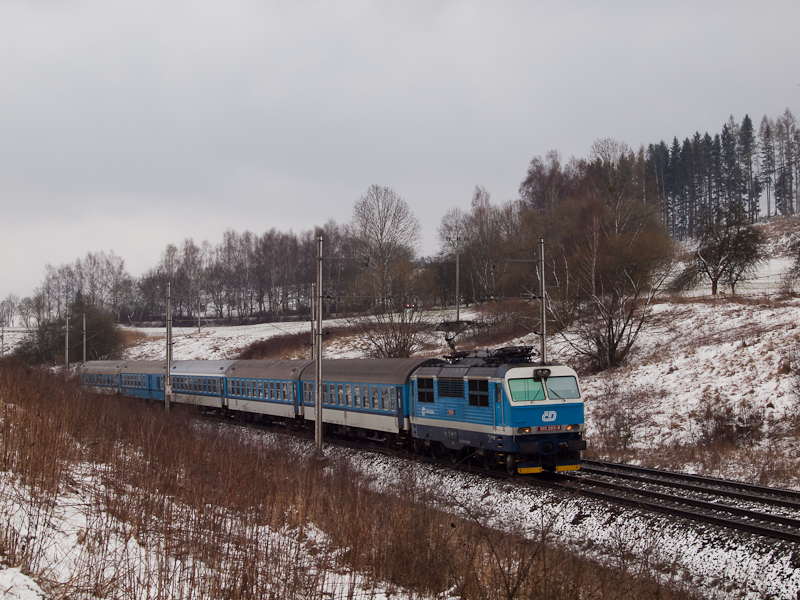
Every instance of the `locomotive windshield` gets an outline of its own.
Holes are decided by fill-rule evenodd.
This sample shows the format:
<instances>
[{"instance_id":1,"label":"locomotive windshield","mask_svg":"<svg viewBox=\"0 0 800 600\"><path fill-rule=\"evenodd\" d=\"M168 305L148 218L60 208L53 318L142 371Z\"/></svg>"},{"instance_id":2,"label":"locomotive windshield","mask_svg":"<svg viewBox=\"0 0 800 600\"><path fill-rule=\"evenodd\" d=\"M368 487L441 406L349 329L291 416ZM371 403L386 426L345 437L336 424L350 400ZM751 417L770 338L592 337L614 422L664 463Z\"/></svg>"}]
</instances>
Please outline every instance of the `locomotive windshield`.
<instances>
[{"instance_id":1,"label":"locomotive windshield","mask_svg":"<svg viewBox=\"0 0 800 600\"><path fill-rule=\"evenodd\" d=\"M556 376L544 379L540 378L525 378L509 379L508 383L512 401L519 402L540 401L546 399L545 392L545 385L547 390L547 396L551 399L580 399L576 377L572 376Z\"/></svg>"},{"instance_id":2,"label":"locomotive windshield","mask_svg":"<svg viewBox=\"0 0 800 600\"><path fill-rule=\"evenodd\" d=\"M547 394L552 399L576 399L580 398L576 377L570 376L557 376L555 377L550 377L546 379Z\"/></svg>"},{"instance_id":3,"label":"locomotive windshield","mask_svg":"<svg viewBox=\"0 0 800 600\"><path fill-rule=\"evenodd\" d=\"M519 379L509 379L508 383L511 394L511 400L520 402L544 400L545 396L541 378L521 378Z\"/></svg>"}]
</instances>

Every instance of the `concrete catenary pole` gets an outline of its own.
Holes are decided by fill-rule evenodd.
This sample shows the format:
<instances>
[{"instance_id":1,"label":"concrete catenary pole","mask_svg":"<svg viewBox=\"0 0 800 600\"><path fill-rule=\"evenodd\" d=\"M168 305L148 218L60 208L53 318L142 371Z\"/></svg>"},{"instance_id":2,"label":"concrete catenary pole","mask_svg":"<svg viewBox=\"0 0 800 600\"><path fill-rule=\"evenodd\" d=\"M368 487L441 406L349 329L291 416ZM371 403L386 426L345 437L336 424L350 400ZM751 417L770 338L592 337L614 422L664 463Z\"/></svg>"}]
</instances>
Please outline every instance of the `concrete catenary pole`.
<instances>
[{"instance_id":1,"label":"concrete catenary pole","mask_svg":"<svg viewBox=\"0 0 800 600\"><path fill-rule=\"evenodd\" d=\"M317 248L318 252L317 257L316 310L315 378L315 454L318 459L324 457L322 446L322 435L323 431L322 420L323 415L322 406L322 393L321 389L322 371L322 270L323 248L323 235L319 234L317 238Z\"/></svg>"},{"instance_id":2,"label":"concrete catenary pole","mask_svg":"<svg viewBox=\"0 0 800 600\"><path fill-rule=\"evenodd\" d=\"M165 396L165 410L169 412L172 393L171 379L170 375L172 359L172 325L171 302L171 282L167 282L166 310L166 369L164 382Z\"/></svg>"},{"instance_id":3,"label":"concrete catenary pole","mask_svg":"<svg viewBox=\"0 0 800 600\"><path fill-rule=\"evenodd\" d=\"M69 370L69 309L65 310L66 317L65 340L65 376L68 376Z\"/></svg>"},{"instance_id":4,"label":"concrete catenary pole","mask_svg":"<svg viewBox=\"0 0 800 600\"><path fill-rule=\"evenodd\" d=\"M545 280L544 240L543 238L540 238L540 312L541 326L540 347L540 353L542 365L547 362L546 349L546 299L545 295L546 291Z\"/></svg>"},{"instance_id":5,"label":"concrete catenary pole","mask_svg":"<svg viewBox=\"0 0 800 600\"><path fill-rule=\"evenodd\" d=\"M447 238L456 252L456 269L455 273L456 285L456 322L460 322L460 251L464 238L457 236L454 238Z\"/></svg>"}]
</instances>

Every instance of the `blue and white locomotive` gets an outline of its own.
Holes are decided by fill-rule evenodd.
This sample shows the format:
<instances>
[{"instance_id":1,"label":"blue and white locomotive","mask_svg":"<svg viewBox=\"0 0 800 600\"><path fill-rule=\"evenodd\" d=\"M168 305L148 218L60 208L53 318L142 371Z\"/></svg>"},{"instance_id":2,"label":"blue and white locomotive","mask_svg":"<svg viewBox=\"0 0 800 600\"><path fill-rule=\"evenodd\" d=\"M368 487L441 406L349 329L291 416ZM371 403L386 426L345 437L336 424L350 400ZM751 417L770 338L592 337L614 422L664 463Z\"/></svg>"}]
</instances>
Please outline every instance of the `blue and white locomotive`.
<instances>
[{"instance_id":1,"label":"blue and white locomotive","mask_svg":"<svg viewBox=\"0 0 800 600\"><path fill-rule=\"evenodd\" d=\"M486 466L502 465L512 473L579 470L581 450L585 449L583 401L575 370L557 363L534 363L528 346L494 350L453 353L441 359L420 358L400 359L327 359L322 361L321 399L323 424L329 432L361 437L377 438L402 447L411 446L417 451L449 456L455 461L468 457L479 457ZM315 363L310 360L221 360L213 361L177 361L171 365L172 401L260 417L265 420L293 420L300 424L315 421ZM107 392L164 401L165 361L90 361L80 367L81 384Z\"/></svg>"}]
</instances>

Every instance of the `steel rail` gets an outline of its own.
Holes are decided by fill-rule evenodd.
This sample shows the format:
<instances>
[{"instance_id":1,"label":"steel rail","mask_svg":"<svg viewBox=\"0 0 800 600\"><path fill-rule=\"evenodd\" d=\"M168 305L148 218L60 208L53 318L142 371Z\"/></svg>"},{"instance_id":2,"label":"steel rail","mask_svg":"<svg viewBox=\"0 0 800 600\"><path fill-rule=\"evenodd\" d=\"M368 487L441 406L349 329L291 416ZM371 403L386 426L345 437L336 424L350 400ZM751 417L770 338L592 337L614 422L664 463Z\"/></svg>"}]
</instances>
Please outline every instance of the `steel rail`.
<instances>
[{"instance_id":1,"label":"steel rail","mask_svg":"<svg viewBox=\"0 0 800 600\"><path fill-rule=\"evenodd\" d=\"M705 478L698 476L683 476L684 474L649 469L635 470L647 474L643 475L622 472L618 470L628 466L613 466L606 467L584 466L581 471L588 474L600 475L666 487L747 501L757 504L766 504L793 509L800 511L800 494L797 500L793 499L795 495L783 493L793 491L773 488L711 478ZM750 491L739 491L741 489Z\"/></svg>"}]
</instances>

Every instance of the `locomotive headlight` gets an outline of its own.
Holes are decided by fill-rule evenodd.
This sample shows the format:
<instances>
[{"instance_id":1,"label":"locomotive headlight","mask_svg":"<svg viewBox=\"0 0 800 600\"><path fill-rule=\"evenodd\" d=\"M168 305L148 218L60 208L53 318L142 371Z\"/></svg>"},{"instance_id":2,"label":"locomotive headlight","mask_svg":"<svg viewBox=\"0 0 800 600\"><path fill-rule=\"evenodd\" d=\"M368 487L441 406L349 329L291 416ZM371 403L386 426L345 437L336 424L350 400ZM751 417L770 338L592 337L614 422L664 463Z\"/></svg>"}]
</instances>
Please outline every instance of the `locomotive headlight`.
<instances>
[{"instance_id":1,"label":"locomotive headlight","mask_svg":"<svg viewBox=\"0 0 800 600\"><path fill-rule=\"evenodd\" d=\"M573 425L567 425L566 427L566 431L577 431L580 429L580 425L576 424L571 424Z\"/></svg>"},{"instance_id":2,"label":"locomotive headlight","mask_svg":"<svg viewBox=\"0 0 800 600\"><path fill-rule=\"evenodd\" d=\"M545 378L549 377L551 373L551 369L536 368L538 369L534 369L534 377L537 378Z\"/></svg>"},{"instance_id":3,"label":"locomotive headlight","mask_svg":"<svg viewBox=\"0 0 800 600\"><path fill-rule=\"evenodd\" d=\"M518 428L518 433L520 434L524 434L531 433L531 427L520 427L522 428Z\"/></svg>"}]
</instances>

